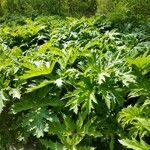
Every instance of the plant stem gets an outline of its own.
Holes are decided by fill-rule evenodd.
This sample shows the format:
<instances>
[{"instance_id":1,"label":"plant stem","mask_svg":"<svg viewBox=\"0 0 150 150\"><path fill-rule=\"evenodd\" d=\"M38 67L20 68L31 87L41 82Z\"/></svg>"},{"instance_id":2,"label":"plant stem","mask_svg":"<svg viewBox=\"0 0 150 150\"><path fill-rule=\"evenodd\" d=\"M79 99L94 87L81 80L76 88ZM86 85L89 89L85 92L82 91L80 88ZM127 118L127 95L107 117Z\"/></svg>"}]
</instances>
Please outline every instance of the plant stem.
<instances>
[{"instance_id":1,"label":"plant stem","mask_svg":"<svg viewBox=\"0 0 150 150\"><path fill-rule=\"evenodd\" d=\"M109 147L110 150L114 150L114 136L115 135L111 134Z\"/></svg>"},{"instance_id":2,"label":"plant stem","mask_svg":"<svg viewBox=\"0 0 150 150\"><path fill-rule=\"evenodd\" d=\"M71 150L76 150L76 148L73 144L73 146L71 146Z\"/></svg>"}]
</instances>

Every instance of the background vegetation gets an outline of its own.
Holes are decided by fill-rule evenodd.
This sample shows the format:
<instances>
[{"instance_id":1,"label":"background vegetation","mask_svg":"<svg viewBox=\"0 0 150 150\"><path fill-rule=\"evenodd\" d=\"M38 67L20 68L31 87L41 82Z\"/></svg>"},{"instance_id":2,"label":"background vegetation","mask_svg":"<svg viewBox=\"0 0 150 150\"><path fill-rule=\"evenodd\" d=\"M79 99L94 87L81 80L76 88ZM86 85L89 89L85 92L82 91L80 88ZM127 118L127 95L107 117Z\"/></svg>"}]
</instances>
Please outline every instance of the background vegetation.
<instances>
[{"instance_id":1,"label":"background vegetation","mask_svg":"<svg viewBox=\"0 0 150 150\"><path fill-rule=\"evenodd\" d=\"M67 15L88 15L93 15L96 9L96 1L94 0L43 0L24 0L26 1L18 0L2 0L1 3L1 14L9 13L13 13L30 14L35 13L42 14L40 13L48 14Z\"/></svg>"},{"instance_id":2,"label":"background vegetation","mask_svg":"<svg viewBox=\"0 0 150 150\"><path fill-rule=\"evenodd\" d=\"M97 14L104 15L106 15L110 17L111 19L116 20L129 20L131 22L133 20L147 19L150 15L149 8L150 8L150 4L149 0L116 0L97 0Z\"/></svg>"},{"instance_id":3,"label":"background vegetation","mask_svg":"<svg viewBox=\"0 0 150 150\"><path fill-rule=\"evenodd\" d=\"M141 19L148 18L150 15L149 7L150 9L150 4L149 0L98 0L49 0L0 0L0 15L11 14L24 14L28 15L35 14L54 14L61 15L80 16L84 15L87 16L91 16L95 14L98 15L107 15L112 19Z\"/></svg>"}]
</instances>

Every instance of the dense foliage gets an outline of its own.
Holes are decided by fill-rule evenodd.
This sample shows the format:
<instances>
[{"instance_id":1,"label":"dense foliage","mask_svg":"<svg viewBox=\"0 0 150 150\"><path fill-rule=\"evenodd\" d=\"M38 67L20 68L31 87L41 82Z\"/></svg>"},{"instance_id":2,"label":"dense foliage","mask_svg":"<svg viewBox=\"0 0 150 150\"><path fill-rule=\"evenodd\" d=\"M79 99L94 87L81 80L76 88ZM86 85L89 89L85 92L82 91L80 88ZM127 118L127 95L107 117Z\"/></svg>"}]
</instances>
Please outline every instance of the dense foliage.
<instances>
[{"instance_id":1,"label":"dense foliage","mask_svg":"<svg viewBox=\"0 0 150 150\"><path fill-rule=\"evenodd\" d=\"M97 0L97 15L105 15L109 17L112 20L129 22L146 19L150 17L150 13L149 8L150 8L150 4L149 0L116 0Z\"/></svg>"},{"instance_id":2,"label":"dense foliage","mask_svg":"<svg viewBox=\"0 0 150 150\"><path fill-rule=\"evenodd\" d=\"M130 24L119 25L108 21L104 18L81 19L53 17L41 17L36 18L10 17L1 19L0 32L0 150L21 149L35 149L42 150L46 149L59 150L84 150L105 149L116 150L128 148L136 150L150 150L150 144L149 140L150 136L150 44L149 39L148 26L139 24L135 28Z\"/></svg>"},{"instance_id":3,"label":"dense foliage","mask_svg":"<svg viewBox=\"0 0 150 150\"><path fill-rule=\"evenodd\" d=\"M0 3L0 15L9 13L30 14L48 14L67 15L71 15L75 16L86 15L92 15L95 13L96 9L96 0L24 0L26 1L20 0L1 0Z\"/></svg>"},{"instance_id":4,"label":"dense foliage","mask_svg":"<svg viewBox=\"0 0 150 150\"><path fill-rule=\"evenodd\" d=\"M8 14L22 14L26 15L47 14L52 14L72 16L92 16L95 14L99 16L104 15L108 16L111 20L133 21L143 19L150 17L150 13L149 8L150 8L150 4L149 0L98 0L0 0L0 16Z\"/></svg>"}]
</instances>

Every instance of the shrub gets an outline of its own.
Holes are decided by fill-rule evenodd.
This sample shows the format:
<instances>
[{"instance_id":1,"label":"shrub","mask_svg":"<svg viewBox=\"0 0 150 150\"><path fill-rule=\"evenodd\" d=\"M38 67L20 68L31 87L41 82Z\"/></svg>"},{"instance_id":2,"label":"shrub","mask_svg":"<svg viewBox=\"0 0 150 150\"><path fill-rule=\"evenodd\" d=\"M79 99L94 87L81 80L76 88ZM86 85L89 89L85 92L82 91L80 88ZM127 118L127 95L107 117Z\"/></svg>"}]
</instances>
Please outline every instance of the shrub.
<instances>
[{"instance_id":1,"label":"shrub","mask_svg":"<svg viewBox=\"0 0 150 150\"><path fill-rule=\"evenodd\" d=\"M150 6L150 2L149 4L148 0L125 0L121 1L117 0L97 0L97 15L105 15L112 20L121 21L129 21L127 22L137 21L149 18L150 16L149 10Z\"/></svg>"},{"instance_id":2,"label":"shrub","mask_svg":"<svg viewBox=\"0 0 150 150\"><path fill-rule=\"evenodd\" d=\"M3 13L5 14L9 13L30 14L30 15L35 13L40 14L50 14L65 15L69 15L78 16L95 14L96 8L96 1L94 0L70 0L72 1L66 0L24 0L26 1L18 0L2 0L0 1L1 7L1 16Z\"/></svg>"}]
</instances>

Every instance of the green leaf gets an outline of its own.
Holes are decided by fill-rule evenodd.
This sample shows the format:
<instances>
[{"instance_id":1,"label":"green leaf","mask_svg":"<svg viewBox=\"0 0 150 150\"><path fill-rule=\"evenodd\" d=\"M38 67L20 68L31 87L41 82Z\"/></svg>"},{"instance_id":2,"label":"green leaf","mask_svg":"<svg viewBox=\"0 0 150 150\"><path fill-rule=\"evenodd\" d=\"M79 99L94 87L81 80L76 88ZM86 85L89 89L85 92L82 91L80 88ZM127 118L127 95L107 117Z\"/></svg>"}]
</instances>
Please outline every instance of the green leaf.
<instances>
[{"instance_id":1,"label":"green leaf","mask_svg":"<svg viewBox=\"0 0 150 150\"><path fill-rule=\"evenodd\" d=\"M42 137L44 136L44 132L48 132L49 128L48 123L53 122L57 122L58 120L57 116L52 113L50 112L52 111L45 109L47 108L41 108L40 106L40 108L33 110L27 113L24 117L23 121L22 126L27 128L27 130L31 132L38 138Z\"/></svg>"},{"instance_id":2,"label":"green leaf","mask_svg":"<svg viewBox=\"0 0 150 150\"><path fill-rule=\"evenodd\" d=\"M65 57L65 54L58 48L53 46L52 43L48 42L46 43L45 43L41 46L40 46L38 51L40 52L38 53L44 54L42 53L46 53L47 50L50 54L58 55L57 56Z\"/></svg>"},{"instance_id":3,"label":"green leaf","mask_svg":"<svg viewBox=\"0 0 150 150\"><path fill-rule=\"evenodd\" d=\"M56 62L54 61L52 61L49 67L45 66L35 67L34 65L26 66L26 67L30 69L31 70L26 71L21 77L20 75L20 79L27 79L39 76L50 74L52 72ZM25 66L24 64L22 65Z\"/></svg>"},{"instance_id":4,"label":"green leaf","mask_svg":"<svg viewBox=\"0 0 150 150\"><path fill-rule=\"evenodd\" d=\"M11 96L12 94L13 99L14 98L20 99L21 98L21 94L19 89L11 89L9 93Z\"/></svg>"},{"instance_id":5,"label":"green leaf","mask_svg":"<svg viewBox=\"0 0 150 150\"><path fill-rule=\"evenodd\" d=\"M126 139L122 139L124 140L119 140L120 143L124 146L130 149L137 150L150 150L150 145L146 143L142 140L139 142L137 140L133 139L132 140Z\"/></svg>"},{"instance_id":6,"label":"green leaf","mask_svg":"<svg viewBox=\"0 0 150 150\"><path fill-rule=\"evenodd\" d=\"M32 87L28 88L27 87L27 92L25 93L30 93L44 87L45 86L49 85L50 84L54 83L54 81L45 80L43 81L38 85L33 85Z\"/></svg>"},{"instance_id":7,"label":"green leaf","mask_svg":"<svg viewBox=\"0 0 150 150\"><path fill-rule=\"evenodd\" d=\"M49 148L52 150L67 150L66 147L59 143L58 142L54 142L50 140L40 140L43 145L48 149Z\"/></svg>"},{"instance_id":8,"label":"green leaf","mask_svg":"<svg viewBox=\"0 0 150 150\"><path fill-rule=\"evenodd\" d=\"M4 102L8 100L5 96L3 91L1 89L0 94L0 114L3 110L3 109L5 106Z\"/></svg>"},{"instance_id":9,"label":"green leaf","mask_svg":"<svg viewBox=\"0 0 150 150\"><path fill-rule=\"evenodd\" d=\"M134 58L128 58L127 60L130 65L136 65L142 72L143 70L143 74L145 74L149 72L150 62L150 55L148 55L148 51L144 53L144 54Z\"/></svg>"},{"instance_id":10,"label":"green leaf","mask_svg":"<svg viewBox=\"0 0 150 150\"><path fill-rule=\"evenodd\" d=\"M103 72L99 74L98 77L98 84L100 84L101 85L104 81L105 83L105 78L108 77L109 77L111 76L107 73Z\"/></svg>"}]
</instances>

